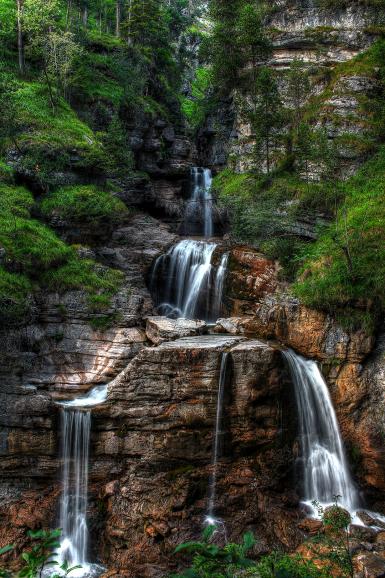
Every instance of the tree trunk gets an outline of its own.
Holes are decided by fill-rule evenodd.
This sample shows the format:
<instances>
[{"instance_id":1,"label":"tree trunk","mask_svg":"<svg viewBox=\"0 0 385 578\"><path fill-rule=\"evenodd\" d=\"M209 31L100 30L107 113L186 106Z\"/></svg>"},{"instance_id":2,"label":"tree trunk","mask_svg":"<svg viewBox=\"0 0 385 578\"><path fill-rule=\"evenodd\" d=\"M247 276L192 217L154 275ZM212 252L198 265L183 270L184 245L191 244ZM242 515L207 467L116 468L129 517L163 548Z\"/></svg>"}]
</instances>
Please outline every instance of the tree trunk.
<instances>
[{"instance_id":1,"label":"tree trunk","mask_svg":"<svg viewBox=\"0 0 385 578\"><path fill-rule=\"evenodd\" d=\"M116 21L115 34L118 39L120 36L120 10L121 12L120 4L120 0L116 0Z\"/></svg>"},{"instance_id":2,"label":"tree trunk","mask_svg":"<svg viewBox=\"0 0 385 578\"><path fill-rule=\"evenodd\" d=\"M129 46L132 44L131 31L132 10L132 0L129 0L128 11L128 37L127 41Z\"/></svg>"},{"instance_id":3,"label":"tree trunk","mask_svg":"<svg viewBox=\"0 0 385 578\"><path fill-rule=\"evenodd\" d=\"M53 94L51 83L49 78L45 62L43 65L43 69L46 80L49 93L50 101L52 109L54 116L56 113L56 108L54 99Z\"/></svg>"},{"instance_id":4,"label":"tree trunk","mask_svg":"<svg viewBox=\"0 0 385 578\"><path fill-rule=\"evenodd\" d=\"M72 1L73 0L67 0L67 4L66 19L66 27L67 31L70 27L71 21L71 19Z\"/></svg>"},{"instance_id":5,"label":"tree trunk","mask_svg":"<svg viewBox=\"0 0 385 578\"><path fill-rule=\"evenodd\" d=\"M23 35L22 24L22 20L23 0L17 0L17 35L18 55L18 59L20 74L24 76L25 70L25 65L24 46Z\"/></svg>"},{"instance_id":6,"label":"tree trunk","mask_svg":"<svg viewBox=\"0 0 385 578\"><path fill-rule=\"evenodd\" d=\"M85 5L83 10L82 19L83 25L86 29L87 28L88 20L88 10L87 5Z\"/></svg>"}]
</instances>

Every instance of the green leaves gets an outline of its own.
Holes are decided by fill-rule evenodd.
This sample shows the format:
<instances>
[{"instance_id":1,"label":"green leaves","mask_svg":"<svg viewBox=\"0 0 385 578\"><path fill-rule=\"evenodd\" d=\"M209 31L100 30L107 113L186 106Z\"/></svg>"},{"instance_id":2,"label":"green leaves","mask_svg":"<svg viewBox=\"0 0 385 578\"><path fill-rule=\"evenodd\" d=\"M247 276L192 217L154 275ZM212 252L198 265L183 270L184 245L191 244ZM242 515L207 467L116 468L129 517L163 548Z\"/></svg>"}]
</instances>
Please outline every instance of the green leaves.
<instances>
[{"instance_id":1,"label":"green leaves","mask_svg":"<svg viewBox=\"0 0 385 578\"><path fill-rule=\"evenodd\" d=\"M245 557L247 553L256 543L254 536L252 532L247 532L243 537L242 544L237 544L229 543L222 547L214 543L213 540L218 529L215 525L208 525L203 531L201 543L192 541L181 544L175 549L175 553L184 553L192 555L192 563L191 567L185 570L183 574L173 577L177 578L232 578L235 570L250 568L254 563Z\"/></svg>"},{"instance_id":2,"label":"green leaves","mask_svg":"<svg viewBox=\"0 0 385 578\"><path fill-rule=\"evenodd\" d=\"M20 562L22 562L22 567L17 576L19 578L35 578L41 575L45 567L58 566L62 572L59 574L51 574L51 578L61 578L82 567L76 566L70 567L68 561L64 561L59 567L59 563L56 559L57 555L57 550L60 546L61 529L47 530L40 529L38 530L29 530L26 535L30 538L31 542L30 546L27 551L22 552L20 556ZM0 549L0 555L5 554L14 549L14 545L8 545ZM0 568L0 578L8 578L12 575L8 570Z\"/></svg>"}]
</instances>

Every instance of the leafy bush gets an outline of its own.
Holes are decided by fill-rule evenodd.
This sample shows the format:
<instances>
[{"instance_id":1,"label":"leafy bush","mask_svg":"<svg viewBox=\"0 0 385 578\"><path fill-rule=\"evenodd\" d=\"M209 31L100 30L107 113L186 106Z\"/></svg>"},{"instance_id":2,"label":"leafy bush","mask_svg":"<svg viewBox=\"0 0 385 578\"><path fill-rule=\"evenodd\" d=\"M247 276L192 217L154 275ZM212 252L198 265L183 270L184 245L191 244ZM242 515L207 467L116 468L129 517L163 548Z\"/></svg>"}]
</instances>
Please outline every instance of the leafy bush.
<instances>
[{"instance_id":1,"label":"leafy bush","mask_svg":"<svg viewBox=\"0 0 385 578\"><path fill-rule=\"evenodd\" d=\"M78 185L61 188L49 194L41 203L41 209L44 216L51 217L57 215L73 223L78 223L91 224L96 228L103 225L111 225L120 221L123 216L129 212L124 203L110 193L95 186L91 185Z\"/></svg>"},{"instance_id":2,"label":"leafy bush","mask_svg":"<svg viewBox=\"0 0 385 578\"><path fill-rule=\"evenodd\" d=\"M237 570L250 568L254 563L246 557L247 553L255 544L255 540L252 533L248 532L244 535L242 545L228 543L222 548L211 542L216 532L216 526L210 526L206 527L203 533L201 542L189 542L181 544L176 548L175 553L185 553L191 555L193 558L192 566L181 574L174 575L170 578L205 578L211 576L218 578L229 578L233 576L235 571Z\"/></svg>"},{"instance_id":3,"label":"leafy bush","mask_svg":"<svg viewBox=\"0 0 385 578\"><path fill-rule=\"evenodd\" d=\"M289 555L277 552L273 552L273 553L265 557L257 564L255 573L252 572L246 576L254 576L260 578L329 578L330 575L327 570L318 569L311 560L306 560L299 554L289 556Z\"/></svg>"},{"instance_id":4,"label":"leafy bush","mask_svg":"<svg viewBox=\"0 0 385 578\"><path fill-rule=\"evenodd\" d=\"M209 90L211 83L211 73L209 69L205 68L197 68L195 72L195 77L191 86L191 96L182 98L182 111L191 127L196 130L202 126L210 107L209 94Z\"/></svg>"},{"instance_id":5,"label":"leafy bush","mask_svg":"<svg viewBox=\"0 0 385 578\"><path fill-rule=\"evenodd\" d=\"M28 550L22 552L20 559L22 566L17 575L18 578L35 578L43 575L44 570L57 565L60 571L59 573L53 572L50 574L51 578L61 578L66 577L75 570L81 568L81 566L76 566L70 567L66 560L60 564L57 560L57 550L60 546L61 529L55 530L47 530L28 531L27 534L30 539L31 544ZM0 578L10 578L15 574L0 566ZM0 549L0 556L6 554L14 549L14 545L8 545Z\"/></svg>"}]
</instances>

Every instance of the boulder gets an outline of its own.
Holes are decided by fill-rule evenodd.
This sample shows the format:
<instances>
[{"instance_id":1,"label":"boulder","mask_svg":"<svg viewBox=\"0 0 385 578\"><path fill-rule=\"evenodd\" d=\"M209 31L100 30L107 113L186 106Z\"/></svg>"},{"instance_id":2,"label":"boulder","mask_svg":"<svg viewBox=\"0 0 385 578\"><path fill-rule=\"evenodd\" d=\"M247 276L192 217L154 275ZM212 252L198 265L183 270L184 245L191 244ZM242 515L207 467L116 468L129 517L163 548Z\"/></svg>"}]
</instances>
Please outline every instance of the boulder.
<instances>
[{"instance_id":1,"label":"boulder","mask_svg":"<svg viewBox=\"0 0 385 578\"><path fill-rule=\"evenodd\" d=\"M170 319L166 317L157 316L147 318L146 327L146 335L149 340L156 345L158 345L163 342L190 336L205 334L207 327L205 321L182 319Z\"/></svg>"},{"instance_id":2,"label":"boulder","mask_svg":"<svg viewBox=\"0 0 385 578\"><path fill-rule=\"evenodd\" d=\"M385 560L379 556L374 553L368 552L358 555L354 560L354 565L357 571L362 573L364 578L385 578Z\"/></svg>"}]
</instances>

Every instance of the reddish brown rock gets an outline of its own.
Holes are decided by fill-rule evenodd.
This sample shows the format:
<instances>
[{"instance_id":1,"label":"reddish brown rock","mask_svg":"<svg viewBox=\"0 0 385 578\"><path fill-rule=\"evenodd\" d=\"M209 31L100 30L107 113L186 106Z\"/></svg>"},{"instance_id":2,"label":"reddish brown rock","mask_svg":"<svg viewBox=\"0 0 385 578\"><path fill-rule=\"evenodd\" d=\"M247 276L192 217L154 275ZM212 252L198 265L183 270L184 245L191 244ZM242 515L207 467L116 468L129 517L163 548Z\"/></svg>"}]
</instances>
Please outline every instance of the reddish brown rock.
<instances>
[{"instance_id":1,"label":"reddish brown rock","mask_svg":"<svg viewBox=\"0 0 385 578\"><path fill-rule=\"evenodd\" d=\"M322 530L323 524L321 520L314 519L310 518L307 518L303 520L298 524L298 528L303 531L307 534L311 536L317 535Z\"/></svg>"},{"instance_id":2,"label":"reddish brown rock","mask_svg":"<svg viewBox=\"0 0 385 578\"><path fill-rule=\"evenodd\" d=\"M297 529L298 511L283 498L290 490L292 458L290 441L294 436L287 374L280 352L259 341L230 336L199 336L181 339L143 350L110 386L109 402L95 411L94 476L102 478L105 464L113 463L114 485L103 489L106 514L101 546L105 565L112 565L126 576L163 576L176 563L171 554L178 542L199 538L206 510L221 355L225 351L230 352L228 379L225 398L226 433L223 454L218 466L216 512L228 525L229 538L239 540L246 527L253 529L266 543L288 547L301 539ZM282 416L279 400L284 400L286 410Z\"/></svg>"},{"instance_id":3,"label":"reddish brown rock","mask_svg":"<svg viewBox=\"0 0 385 578\"><path fill-rule=\"evenodd\" d=\"M278 285L278 272L279 268L276 262L270 260L252 248L245 246L237 246L231 250L229 266L226 284L226 299L232 315L237 316L247 315L252 312L255 302L259 300L267 294L273 293L276 289Z\"/></svg>"}]
</instances>

